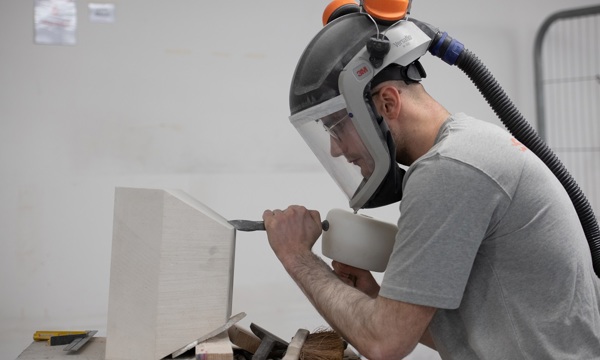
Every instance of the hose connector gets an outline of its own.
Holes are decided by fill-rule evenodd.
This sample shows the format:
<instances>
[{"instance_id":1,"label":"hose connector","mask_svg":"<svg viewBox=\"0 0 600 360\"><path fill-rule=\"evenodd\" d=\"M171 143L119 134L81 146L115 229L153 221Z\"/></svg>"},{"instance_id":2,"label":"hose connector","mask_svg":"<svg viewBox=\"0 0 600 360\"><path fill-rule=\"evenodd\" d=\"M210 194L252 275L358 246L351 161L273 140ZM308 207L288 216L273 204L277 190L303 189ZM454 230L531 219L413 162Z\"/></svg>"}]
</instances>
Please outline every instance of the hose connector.
<instances>
[{"instance_id":1,"label":"hose connector","mask_svg":"<svg viewBox=\"0 0 600 360\"><path fill-rule=\"evenodd\" d=\"M438 33L433 40L429 50L431 54L441 59L445 62L451 65L455 65L458 58L464 49L464 45L460 42L458 40L454 39L447 34L447 31L442 33Z\"/></svg>"}]
</instances>

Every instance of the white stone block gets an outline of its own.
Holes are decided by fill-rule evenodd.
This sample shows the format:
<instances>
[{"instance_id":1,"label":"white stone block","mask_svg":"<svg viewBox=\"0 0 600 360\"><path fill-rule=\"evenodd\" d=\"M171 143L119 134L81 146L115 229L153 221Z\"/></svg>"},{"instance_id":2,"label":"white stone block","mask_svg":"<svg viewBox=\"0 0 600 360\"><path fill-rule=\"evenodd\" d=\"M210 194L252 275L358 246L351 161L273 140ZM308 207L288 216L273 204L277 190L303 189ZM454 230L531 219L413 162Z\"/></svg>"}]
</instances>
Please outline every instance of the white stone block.
<instances>
[{"instance_id":1,"label":"white stone block","mask_svg":"<svg viewBox=\"0 0 600 360\"><path fill-rule=\"evenodd\" d=\"M114 221L110 276L106 355L106 360L158 360L180 349L225 323L231 314L235 241L235 229L221 216L190 196L179 190L117 188L115 192Z\"/></svg>"}]
</instances>

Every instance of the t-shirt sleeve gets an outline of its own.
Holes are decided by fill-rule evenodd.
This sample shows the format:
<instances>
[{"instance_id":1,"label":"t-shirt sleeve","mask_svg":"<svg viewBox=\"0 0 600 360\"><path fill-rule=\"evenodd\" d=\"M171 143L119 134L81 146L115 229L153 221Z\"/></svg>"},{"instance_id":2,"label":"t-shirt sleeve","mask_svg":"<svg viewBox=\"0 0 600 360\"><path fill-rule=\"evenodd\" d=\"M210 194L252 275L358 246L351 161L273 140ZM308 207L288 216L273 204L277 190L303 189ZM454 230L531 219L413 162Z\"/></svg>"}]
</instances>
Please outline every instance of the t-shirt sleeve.
<instances>
[{"instance_id":1,"label":"t-shirt sleeve","mask_svg":"<svg viewBox=\"0 0 600 360\"><path fill-rule=\"evenodd\" d=\"M390 258L382 283L379 295L392 299L416 304L448 309L458 308L469 277L472 266L482 240L494 230L494 224L509 202L509 198L497 183L480 170L459 161L437 155L430 158L422 160L409 171L404 186L404 196L400 205L401 215L398 222L398 232L393 252Z\"/></svg>"}]
</instances>

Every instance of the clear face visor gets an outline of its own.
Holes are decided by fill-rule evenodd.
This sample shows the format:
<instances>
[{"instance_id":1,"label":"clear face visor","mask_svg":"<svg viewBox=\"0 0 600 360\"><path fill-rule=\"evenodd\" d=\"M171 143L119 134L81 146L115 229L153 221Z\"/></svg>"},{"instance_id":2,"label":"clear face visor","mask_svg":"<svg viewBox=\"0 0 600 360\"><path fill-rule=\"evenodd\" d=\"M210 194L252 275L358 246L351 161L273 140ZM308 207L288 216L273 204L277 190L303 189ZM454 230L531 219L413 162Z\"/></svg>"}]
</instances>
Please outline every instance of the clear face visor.
<instances>
[{"instance_id":1,"label":"clear face visor","mask_svg":"<svg viewBox=\"0 0 600 360\"><path fill-rule=\"evenodd\" d=\"M323 166L350 200L354 195L369 178L373 174L375 163L372 156L367 149L353 122L357 121L352 113L348 113L344 98L340 95L323 103L291 116L290 121L294 126L317 157Z\"/></svg>"}]
</instances>

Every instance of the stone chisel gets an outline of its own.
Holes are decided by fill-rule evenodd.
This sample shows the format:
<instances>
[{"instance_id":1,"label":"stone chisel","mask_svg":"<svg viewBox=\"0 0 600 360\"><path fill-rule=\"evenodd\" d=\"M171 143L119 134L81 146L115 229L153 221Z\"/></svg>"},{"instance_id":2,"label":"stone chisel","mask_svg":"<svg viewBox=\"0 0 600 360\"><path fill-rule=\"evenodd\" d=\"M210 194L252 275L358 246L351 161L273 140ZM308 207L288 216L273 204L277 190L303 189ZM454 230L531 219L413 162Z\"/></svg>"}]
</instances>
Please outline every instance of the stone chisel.
<instances>
[{"instance_id":1,"label":"stone chisel","mask_svg":"<svg viewBox=\"0 0 600 360\"><path fill-rule=\"evenodd\" d=\"M264 221L239 220L229 220L228 222L233 225L236 230L248 232L253 231L264 231L265 229ZM322 228L325 232L329 229L329 223L326 219L322 223Z\"/></svg>"}]
</instances>

